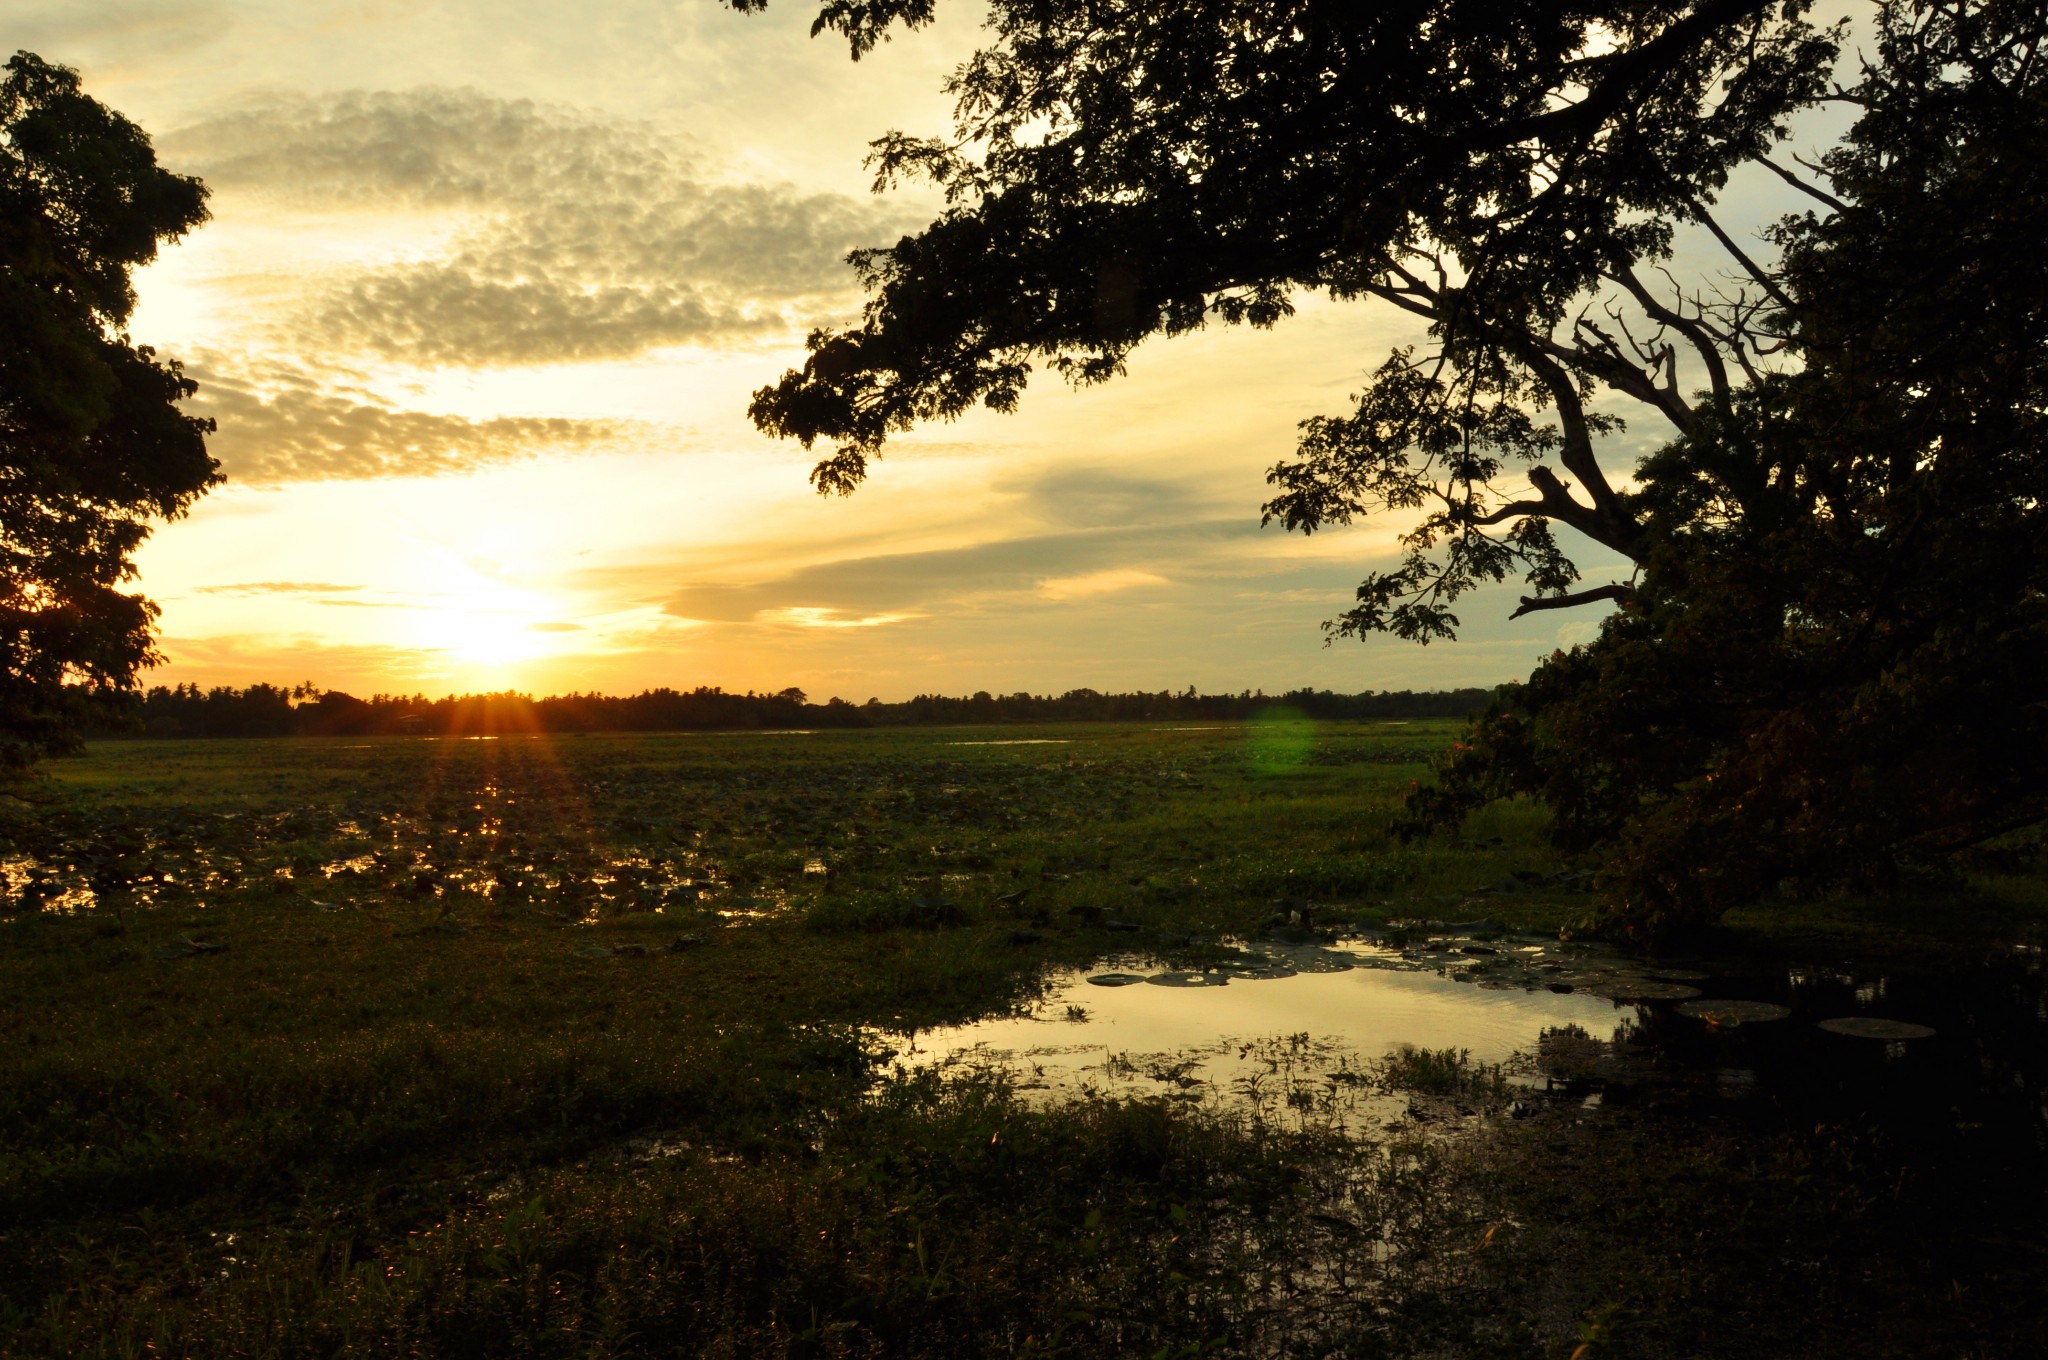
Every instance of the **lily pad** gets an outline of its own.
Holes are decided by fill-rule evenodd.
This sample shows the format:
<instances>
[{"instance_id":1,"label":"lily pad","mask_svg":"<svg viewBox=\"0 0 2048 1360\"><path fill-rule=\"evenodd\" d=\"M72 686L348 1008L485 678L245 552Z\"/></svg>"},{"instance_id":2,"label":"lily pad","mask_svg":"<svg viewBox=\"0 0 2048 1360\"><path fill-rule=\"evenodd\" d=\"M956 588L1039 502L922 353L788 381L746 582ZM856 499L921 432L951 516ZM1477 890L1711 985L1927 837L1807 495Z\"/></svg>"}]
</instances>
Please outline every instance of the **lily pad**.
<instances>
[{"instance_id":1,"label":"lily pad","mask_svg":"<svg viewBox=\"0 0 2048 1360\"><path fill-rule=\"evenodd\" d=\"M588 946L573 950L573 956L580 958L608 958L612 956L613 952L610 948L599 946Z\"/></svg>"},{"instance_id":2,"label":"lily pad","mask_svg":"<svg viewBox=\"0 0 2048 1360\"><path fill-rule=\"evenodd\" d=\"M1608 978L1588 988L1598 995L1622 1002L1674 1000L1687 1000L1701 996L1700 989L1684 984L1644 978Z\"/></svg>"},{"instance_id":3,"label":"lily pad","mask_svg":"<svg viewBox=\"0 0 2048 1360\"><path fill-rule=\"evenodd\" d=\"M1234 968L1229 973L1230 978L1246 980L1274 980L1297 976L1298 970L1283 962L1276 961L1267 964Z\"/></svg>"},{"instance_id":4,"label":"lily pad","mask_svg":"<svg viewBox=\"0 0 2048 1360\"><path fill-rule=\"evenodd\" d=\"M1279 962L1299 973L1312 974L1324 974L1349 971L1357 965L1351 956L1331 951L1317 950L1286 954Z\"/></svg>"},{"instance_id":5,"label":"lily pad","mask_svg":"<svg viewBox=\"0 0 2048 1360\"><path fill-rule=\"evenodd\" d=\"M1701 999L1682 1003L1676 1009L1682 1014L1707 1021L1718 1026L1730 1027L1741 1024L1784 1020L1792 1014L1790 1008L1776 1003L1735 999Z\"/></svg>"},{"instance_id":6,"label":"lily pad","mask_svg":"<svg viewBox=\"0 0 2048 1360\"><path fill-rule=\"evenodd\" d=\"M1224 974L1211 972L1181 971L1177 970L1153 975L1143 980L1155 985L1184 988L1213 988L1228 985L1228 979Z\"/></svg>"},{"instance_id":7,"label":"lily pad","mask_svg":"<svg viewBox=\"0 0 2048 1360\"><path fill-rule=\"evenodd\" d=\"M1826 1019L1818 1022L1818 1027L1829 1032L1850 1037L1894 1041L1932 1037L1937 1032L1934 1028L1919 1024L1877 1017L1849 1016Z\"/></svg>"},{"instance_id":8,"label":"lily pad","mask_svg":"<svg viewBox=\"0 0 2048 1360\"><path fill-rule=\"evenodd\" d=\"M1093 985L1108 987L1121 987L1143 982L1147 980L1145 975L1122 972L1110 972L1088 976L1086 981Z\"/></svg>"},{"instance_id":9,"label":"lily pad","mask_svg":"<svg viewBox=\"0 0 2048 1360\"><path fill-rule=\"evenodd\" d=\"M1714 975L1704 970L1678 967L1656 967L1646 970L1651 977L1664 981L1684 983L1695 983L1710 980Z\"/></svg>"}]
</instances>

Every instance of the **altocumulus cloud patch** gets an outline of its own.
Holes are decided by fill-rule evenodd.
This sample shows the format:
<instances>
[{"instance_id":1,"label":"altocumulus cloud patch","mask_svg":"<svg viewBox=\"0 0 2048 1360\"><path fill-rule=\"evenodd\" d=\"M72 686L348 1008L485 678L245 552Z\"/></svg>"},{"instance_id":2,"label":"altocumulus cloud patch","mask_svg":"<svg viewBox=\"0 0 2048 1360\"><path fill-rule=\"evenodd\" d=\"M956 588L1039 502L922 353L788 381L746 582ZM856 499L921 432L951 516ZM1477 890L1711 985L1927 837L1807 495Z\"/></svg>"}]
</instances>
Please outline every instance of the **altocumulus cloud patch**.
<instances>
[{"instance_id":1,"label":"altocumulus cloud patch","mask_svg":"<svg viewBox=\"0 0 2048 1360\"><path fill-rule=\"evenodd\" d=\"M795 314L854 287L845 252L886 238L904 224L901 212L839 194L806 193L792 186L722 183L677 135L646 123L611 122L568 110L462 90L424 89L271 100L222 114L168 137L165 150L207 179L225 199L241 197L287 212L400 215L420 221L424 253L341 271L318 281L296 310L291 327L315 348L375 355L428 366L481 366L618 358L669 345L721 342L792 326Z\"/></svg>"},{"instance_id":2,"label":"altocumulus cloud patch","mask_svg":"<svg viewBox=\"0 0 2048 1360\"><path fill-rule=\"evenodd\" d=\"M231 479L247 484L458 474L547 453L586 453L630 445L642 430L631 422L535 417L468 418L389 406L367 391L289 364L200 356L188 368L201 387L189 410L218 421L209 446Z\"/></svg>"}]
</instances>

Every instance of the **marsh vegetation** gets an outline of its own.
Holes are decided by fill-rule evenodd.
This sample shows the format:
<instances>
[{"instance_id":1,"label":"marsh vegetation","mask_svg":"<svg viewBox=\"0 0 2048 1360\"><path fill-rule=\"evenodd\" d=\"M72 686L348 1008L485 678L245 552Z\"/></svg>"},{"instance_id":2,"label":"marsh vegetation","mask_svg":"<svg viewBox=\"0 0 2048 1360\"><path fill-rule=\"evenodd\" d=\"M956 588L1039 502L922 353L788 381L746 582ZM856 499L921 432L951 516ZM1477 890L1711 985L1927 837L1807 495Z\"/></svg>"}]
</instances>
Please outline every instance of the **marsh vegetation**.
<instances>
[{"instance_id":1,"label":"marsh vegetation","mask_svg":"<svg viewBox=\"0 0 2048 1360\"><path fill-rule=\"evenodd\" d=\"M2011 856L1941 903L1832 904L1737 919L1701 960L1641 960L1556 941L1591 901L1525 805L1489 808L1458 837L1403 843L1388 828L1450 725L1308 724L1282 717L1262 724L692 736L109 744L10 795L0 990L9 1040L0 1074L0 1350L19 1355L1314 1354L1811 1354L2024 1353L2039 1337L2042 978L2031 873ZM1131 1046L1120 1085L1049 1093L1014 1063L901 1064L904 1047L990 1021L1062 1029L1128 995L1199 1008L1274 996L1271 1031L1239 1030L1243 1071ZM1284 1017L1289 989L1374 977L1477 997L1540 996L1597 1012L1533 1020L1520 1057L1421 1032L1393 1054ZM1713 997L1800 1009L1777 1026L1630 989L1693 964ZM1937 1037L1909 1044L1828 1035L1811 1021L1834 1014L1929 1022ZM1116 971L1215 977L1222 989L1088 983ZM1945 911L1941 969L1916 971L1916 920ZM1843 1307L1873 1310L1883 1328L1842 1335ZM1964 907L1986 930L1982 945L1953 943Z\"/></svg>"}]
</instances>

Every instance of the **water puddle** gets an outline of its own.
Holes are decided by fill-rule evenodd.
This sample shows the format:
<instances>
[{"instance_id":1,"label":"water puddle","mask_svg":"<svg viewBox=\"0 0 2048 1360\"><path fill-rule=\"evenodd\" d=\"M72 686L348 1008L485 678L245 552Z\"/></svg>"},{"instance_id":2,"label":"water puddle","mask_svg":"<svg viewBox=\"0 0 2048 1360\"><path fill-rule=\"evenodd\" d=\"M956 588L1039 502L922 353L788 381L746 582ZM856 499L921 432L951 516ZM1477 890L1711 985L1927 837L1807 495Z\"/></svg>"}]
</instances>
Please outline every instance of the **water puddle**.
<instances>
[{"instance_id":1,"label":"water puddle","mask_svg":"<svg viewBox=\"0 0 2048 1360\"><path fill-rule=\"evenodd\" d=\"M894 1042L897 1065L956 1073L1004 1071L1029 1099L1054 1100L1079 1096L1169 1098L1267 1114L1269 1106L1292 1110L1362 1133L1406 1117L1411 1101L1372 1079L1380 1058L1405 1049L1457 1050L1475 1064L1529 1067L1543 1036L1556 1030L1607 1036L1636 1012L1608 997L1536 987L1477 987L1456 968L1426 969L1366 941L1339 941L1331 946L1262 945L1203 970L1175 970L1138 958L1111 958L1095 969L1057 975L1033 1011L913 1034Z\"/></svg>"},{"instance_id":2,"label":"water puddle","mask_svg":"<svg viewBox=\"0 0 2048 1360\"><path fill-rule=\"evenodd\" d=\"M995 747L1040 745L1051 744L1072 744L1071 739L1004 739L1000 740L957 740L944 743L949 746L980 746Z\"/></svg>"},{"instance_id":3,"label":"water puddle","mask_svg":"<svg viewBox=\"0 0 2048 1360\"><path fill-rule=\"evenodd\" d=\"M1852 964L1781 966L1740 961L1632 959L1603 949L1507 935L1471 924L1373 937L1258 943L1197 970L1138 956L1107 957L1092 969L1055 975L1032 1011L888 1039L899 1069L1004 1074L1027 1099L1165 1097L1268 1118L1276 1108L1368 1136L1406 1121L1472 1114L1477 1101L1453 1099L1417 1113L1413 1085L1388 1074L1463 1053L1459 1072L1496 1084L1495 1109L1516 1100L1573 1102L1592 1117L1639 1104L1766 1105L1806 1120L1847 1116L1894 1126L1979 1120L2048 1151L2048 965L2035 943L2013 944L1977 968L1907 973ZM1456 1097L1463 1074L1444 1087Z\"/></svg>"}]
</instances>

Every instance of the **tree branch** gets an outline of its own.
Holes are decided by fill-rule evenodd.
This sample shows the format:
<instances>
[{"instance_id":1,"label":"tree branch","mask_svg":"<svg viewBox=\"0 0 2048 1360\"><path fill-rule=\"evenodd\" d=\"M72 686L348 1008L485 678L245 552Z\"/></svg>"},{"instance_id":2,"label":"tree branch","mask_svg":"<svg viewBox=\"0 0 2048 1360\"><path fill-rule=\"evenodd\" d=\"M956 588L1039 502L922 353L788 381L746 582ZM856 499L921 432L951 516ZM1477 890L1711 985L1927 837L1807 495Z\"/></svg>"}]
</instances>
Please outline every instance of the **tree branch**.
<instances>
[{"instance_id":1,"label":"tree branch","mask_svg":"<svg viewBox=\"0 0 2048 1360\"><path fill-rule=\"evenodd\" d=\"M1433 322L1441 318L1434 304L1416 301L1412 290L1394 288L1384 283L1370 282L1361 286L1363 292L1390 302L1404 310Z\"/></svg>"},{"instance_id":2,"label":"tree branch","mask_svg":"<svg viewBox=\"0 0 2048 1360\"><path fill-rule=\"evenodd\" d=\"M1538 492L1539 499L1509 502L1484 515L1458 516L1460 522L1470 527L1484 528L1518 518L1540 516L1566 525L1606 546L1633 558L1634 522L1620 515L1625 531L1617 532L1616 517L1604 514L1597 508L1583 505L1572 496L1567 486L1548 467L1538 466L1529 472L1530 485Z\"/></svg>"},{"instance_id":3,"label":"tree branch","mask_svg":"<svg viewBox=\"0 0 2048 1360\"><path fill-rule=\"evenodd\" d=\"M1777 175L1786 182L1838 212L1847 211L1847 205L1841 200L1796 175L1765 156L1756 157L1757 162Z\"/></svg>"},{"instance_id":4,"label":"tree branch","mask_svg":"<svg viewBox=\"0 0 2048 1360\"><path fill-rule=\"evenodd\" d=\"M1582 399L1570 372L1543 353L1534 342L1509 340L1510 350L1533 370L1551 394L1565 432L1559 461L1584 484L1593 501L1592 513L1581 517L1586 522L1564 521L1601 543L1634 559L1634 543L1640 527L1621 505L1620 499L1607 480L1593 450ZM1531 471L1530 479L1549 500L1551 492L1538 478L1555 478L1541 467ZM1560 485L1556 494L1577 508Z\"/></svg>"},{"instance_id":5,"label":"tree branch","mask_svg":"<svg viewBox=\"0 0 2048 1360\"><path fill-rule=\"evenodd\" d=\"M1624 267L1617 278L1650 317L1676 331L1687 339L1706 367L1717 405L1724 409L1733 394L1726 365L1711 336L1680 312L1661 303L1642 282L1632 267Z\"/></svg>"},{"instance_id":6,"label":"tree branch","mask_svg":"<svg viewBox=\"0 0 2048 1360\"><path fill-rule=\"evenodd\" d=\"M1624 602L1633 596L1631 587L1618 583L1610 584L1555 596L1522 596L1518 608L1510 616L1511 620L1528 613L1546 610L1569 608L1605 600Z\"/></svg>"},{"instance_id":7,"label":"tree branch","mask_svg":"<svg viewBox=\"0 0 2048 1360\"><path fill-rule=\"evenodd\" d=\"M1562 129L1565 138L1590 136L1612 116L1640 96L1641 86L1664 75L1717 29L1771 10L1771 0L1707 0L1643 45L1589 60L1587 67L1600 66L1599 79L1579 102L1541 114L1513 128L1516 139L1545 137L1554 129Z\"/></svg>"},{"instance_id":8,"label":"tree branch","mask_svg":"<svg viewBox=\"0 0 2048 1360\"><path fill-rule=\"evenodd\" d=\"M1587 369L1616 390L1657 410L1683 434L1692 428L1691 410L1676 394L1661 387L1638 366L1621 353L1618 344L1595 324L1581 317L1576 326L1601 342L1598 348L1572 347L1547 337L1543 343L1544 351L1563 363Z\"/></svg>"},{"instance_id":9,"label":"tree branch","mask_svg":"<svg viewBox=\"0 0 2048 1360\"><path fill-rule=\"evenodd\" d=\"M1714 235L1717 240L1737 261L1756 283L1780 305L1790 311L1794 307L1790 299L1772 278L1723 230L1702 205L1693 205L1692 215Z\"/></svg>"}]
</instances>

